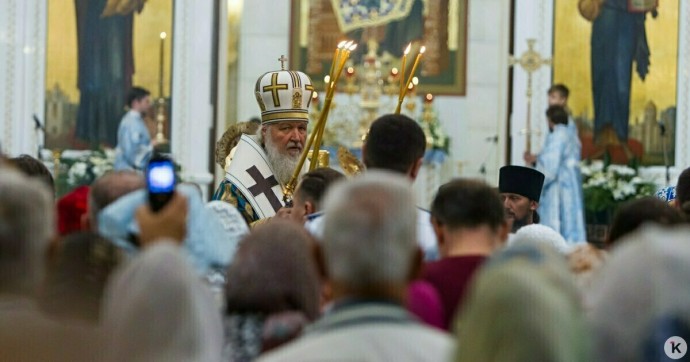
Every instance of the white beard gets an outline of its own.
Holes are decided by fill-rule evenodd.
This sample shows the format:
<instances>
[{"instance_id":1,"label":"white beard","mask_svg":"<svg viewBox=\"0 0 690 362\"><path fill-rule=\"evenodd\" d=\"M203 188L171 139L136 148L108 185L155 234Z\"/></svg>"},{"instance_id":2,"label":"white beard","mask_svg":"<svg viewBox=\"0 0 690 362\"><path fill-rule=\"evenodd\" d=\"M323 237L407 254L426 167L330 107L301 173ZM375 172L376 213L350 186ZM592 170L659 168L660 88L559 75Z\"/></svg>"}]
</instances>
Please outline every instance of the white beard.
<instances>
[{"instance_id":1,"label":"white beard","mask_svg":"<svg viewBox=\"0 0 690 362\"><path fill-rule=\"evenodd\" d=\"M294 171L299 163L300 155L292 156L288 154L282 154L276 145L272 143L271 137L265 137L264 142L265 148L269 163L274 173L275 178L282 185L286 185L292 177Z\"/></svg>"}]
</instances>

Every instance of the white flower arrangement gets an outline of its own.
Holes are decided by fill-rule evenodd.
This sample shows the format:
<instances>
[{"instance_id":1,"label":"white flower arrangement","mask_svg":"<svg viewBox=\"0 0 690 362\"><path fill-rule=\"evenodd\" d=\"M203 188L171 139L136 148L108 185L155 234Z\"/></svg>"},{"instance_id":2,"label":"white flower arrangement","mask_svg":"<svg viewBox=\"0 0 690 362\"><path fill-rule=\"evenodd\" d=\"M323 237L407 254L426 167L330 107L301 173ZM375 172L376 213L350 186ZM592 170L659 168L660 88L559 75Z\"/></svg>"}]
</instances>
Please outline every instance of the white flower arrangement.
<instances>
[{"instance_id":1,"label":"white flower arrangement","mask_svg":"<svg viewBox=\"0 0 690 362\"><path fill-rule=\"evenodd\" d=\"M651 182L645 181L638 176L638 172L633 168L621 165L605 165L603 161L583 161L581 165L581 173L583 177L583 189L586 209L592 211L601 211L609 209L614 209L621 203L636 198L652 195L655 189L655 185Z\"/></svg>"},{"instance_id":2,"label":"white flower arrangement","mask_svg":"<svg viewBox=\"0 0 690 362\"><path fill-rule=\"evenodd\" d=\"M93 151L87 151L80 153L74 157L68 154L60 158L60 162L62 170L58 176L57 182L58 184L58 194L61 195L66 193L77 187L84 185L89 185L104 174L113 169L115 154L113 150L95 150Z\"/></svg>"}]
</instances>

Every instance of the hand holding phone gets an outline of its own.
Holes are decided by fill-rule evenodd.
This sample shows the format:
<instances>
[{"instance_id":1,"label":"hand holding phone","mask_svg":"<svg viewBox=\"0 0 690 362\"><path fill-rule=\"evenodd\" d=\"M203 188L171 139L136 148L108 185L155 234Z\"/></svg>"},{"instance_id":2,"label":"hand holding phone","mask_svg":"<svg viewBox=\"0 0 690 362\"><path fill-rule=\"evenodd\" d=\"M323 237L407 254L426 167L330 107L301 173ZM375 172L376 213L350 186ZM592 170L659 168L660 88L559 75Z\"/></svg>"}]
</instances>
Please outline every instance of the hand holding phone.
<instances>
[{"instance_id":1,"label":"hand holding phone","mask_svg":"<svg viewBox=\"0 0 690 362\"><path fill-rule=\"evenodd\" d=\"M182 243L186 236L187 229L188 202L186 197L179 193L174 193L171 199L161 211L157 213L153 212L147 205L143 205L138 208L135 215L139 228L138 240L143 248L157 241L164 240L171 240L175 242Z\"/></svg>"},{"instance_id":2,"label":"hand holding phone","mask_svg":"<svg viewBox=\"0 0 690 362\"><path fill-rule=\"evenodd\" d=\"M175 189L175 167L173 162L170 158L157 154L152 157L148 164L146 171L146 177L149 203L152 211L157 212L164 207L167 202L171 199Z\"/></svg>"}]
</instances>

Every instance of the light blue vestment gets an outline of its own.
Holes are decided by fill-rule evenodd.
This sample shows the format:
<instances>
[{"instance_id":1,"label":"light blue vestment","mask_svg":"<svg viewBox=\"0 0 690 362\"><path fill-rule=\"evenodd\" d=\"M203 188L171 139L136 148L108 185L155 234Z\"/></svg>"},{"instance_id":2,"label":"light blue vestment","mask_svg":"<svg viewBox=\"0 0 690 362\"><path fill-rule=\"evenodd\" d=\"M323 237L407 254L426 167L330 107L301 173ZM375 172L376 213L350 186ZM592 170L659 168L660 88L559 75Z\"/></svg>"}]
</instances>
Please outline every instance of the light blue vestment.
<instances>
[{"instance_id":1,"label":"light blue vestment","mask_svg":"<svg viewBox=\"0 0 690 362\"><path fill-rule=\"evenodd\" d=\"M554 126L553 132L547 135L544 147L537 158L537 169L545 174L545 179L538 210L541 219L540 223L550 227L559 232L568 242L573 243L586 241L583 205L583 198L580 169L580 143L568 126L559 124Z\"/></svg>"},{"instance_id":2,"label":"light blue vestment","mask_svg":"<svg viewBox=\"0 0 690 362\"><path fill-rule=\"evenodd\" d=\"M152 149L149 133L144 121L139 112L130 110L122 119L118 129L118 143L116 149L116 156L114 166L114 170L143 170L147 164L151 156L153 148Z\"/></svg>"}]
</instances>

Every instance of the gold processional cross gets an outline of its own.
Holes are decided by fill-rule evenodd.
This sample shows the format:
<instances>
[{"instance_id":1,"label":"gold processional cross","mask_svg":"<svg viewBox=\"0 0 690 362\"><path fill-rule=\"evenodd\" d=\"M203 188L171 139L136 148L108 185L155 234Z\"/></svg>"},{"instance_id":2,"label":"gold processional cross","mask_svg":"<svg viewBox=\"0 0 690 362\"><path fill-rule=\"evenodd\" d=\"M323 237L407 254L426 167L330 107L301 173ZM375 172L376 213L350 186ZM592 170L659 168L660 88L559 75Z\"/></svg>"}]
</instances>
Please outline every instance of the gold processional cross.
<instances>
[{"instance_id":1,"label":"gold processional cross","mask_svg":"<svg viewBox=\"0 0 690 362\"><path fill-rule=\"evenodd\" d=\"M544 65L551 65L551 58L542 58L538 52L534 50L535 39L527 39L528 48L518 59L511 55L509 57L510 66L517 64L525 71L527 72L528 77L526 94L527 98L527 112L526 125L525 129L521 130L521 134L526 134L526 152L531 153L531 136L533 132L531 124L531 112L532 90L532 74Z\"/></svg>"},{"instance_id":2,"label":"gold processional cross","mask_svg":"<svg viewBox=\"0 0 690 362\"><path fill-rule=\"evenodd\" d=\"M284 55L281 55L281 57L277 59L280 61L281 65L281 70L285 70L285 62L289 61L288 60Z\"/></svg>"}]
</instances>

